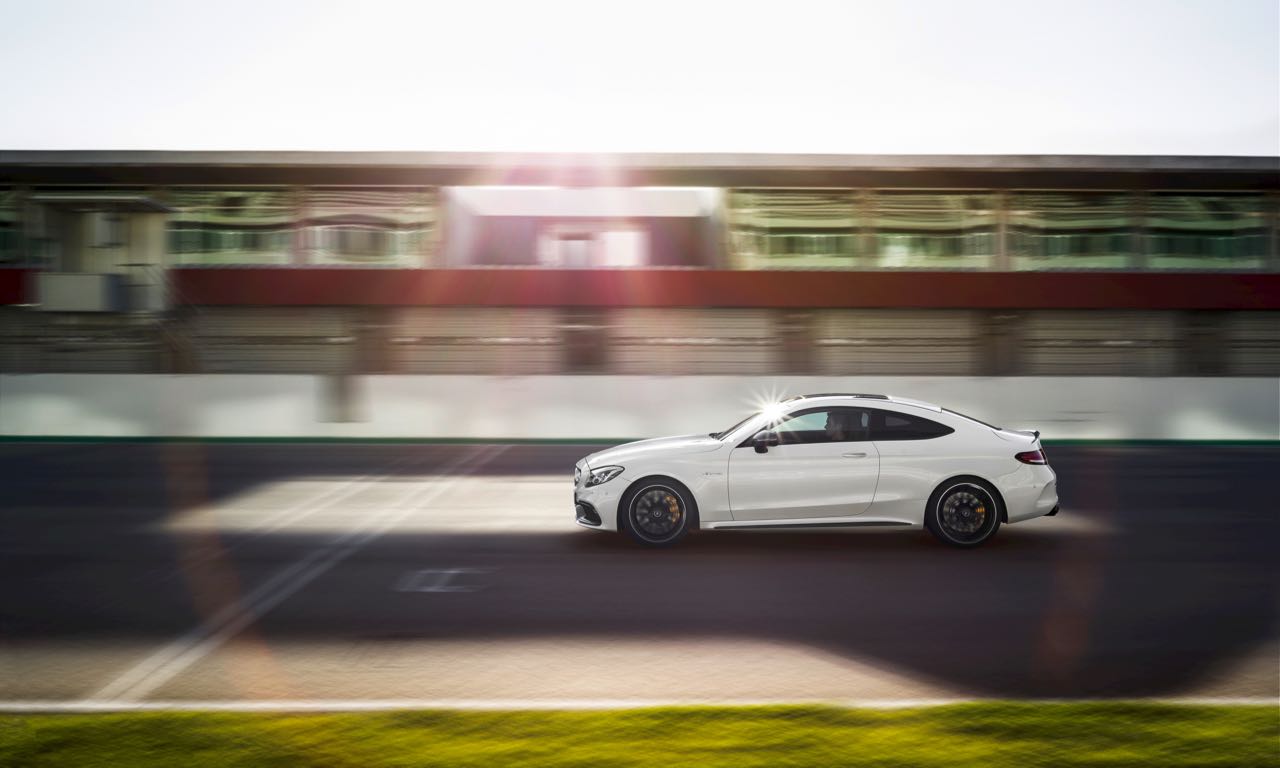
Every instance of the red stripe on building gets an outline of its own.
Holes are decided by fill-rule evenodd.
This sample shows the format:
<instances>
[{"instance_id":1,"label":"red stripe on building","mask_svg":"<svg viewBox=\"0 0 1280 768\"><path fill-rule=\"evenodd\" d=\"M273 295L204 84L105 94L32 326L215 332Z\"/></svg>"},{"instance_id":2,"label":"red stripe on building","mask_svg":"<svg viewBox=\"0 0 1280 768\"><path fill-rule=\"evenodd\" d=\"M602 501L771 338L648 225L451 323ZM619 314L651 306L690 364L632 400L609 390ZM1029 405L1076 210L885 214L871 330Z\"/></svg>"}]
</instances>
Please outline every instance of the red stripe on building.
<instances>
[{"instance_id":1,"label":"red stripe on building","mask_svg":"<svg viewBox=\"0 0 1280 768\"><path fill-rule=\"evenodd\" d=\"M22 268L2 268L0 272L0 305L22 304L28 302L27 293L28 276L33 270Z\"/></svg>"},{"instance_id":2,"label":"red stripe on building","mask_svg":"<svg viewBox=\"0 0 1280 768\"><path fill-rule=\"evenodd\" d=\"M275 268L185 268L172 270L175 302L200 305L338 305L670 307L1078 309L1280 309L1280 274L1238 273L1086 273L1038 272L1010 273L790 271L482 269L410 270Z\"/></svg>"}]
</instances>

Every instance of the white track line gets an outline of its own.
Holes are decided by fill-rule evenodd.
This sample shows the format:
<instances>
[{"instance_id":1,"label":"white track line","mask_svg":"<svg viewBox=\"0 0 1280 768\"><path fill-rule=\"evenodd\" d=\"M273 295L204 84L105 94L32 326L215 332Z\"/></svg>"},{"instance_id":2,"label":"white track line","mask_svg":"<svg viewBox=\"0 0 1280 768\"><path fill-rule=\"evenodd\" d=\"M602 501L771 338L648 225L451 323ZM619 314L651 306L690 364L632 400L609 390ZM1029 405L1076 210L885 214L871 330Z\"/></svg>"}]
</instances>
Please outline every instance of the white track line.
<instances>
[{"instance_id":1,"label":"white track line","mask_svg":"<svg viewBox=\"0 0 1280 768\"><path fill-rule=\"evenodd\" d=\"M372 472L346 481L333 488L321 493L310 500L303 500L272 515L251 527L247 532L251 538L275 532L284 526L348 499L362 488L352 486L371 480L375 482L389 477L392 470L410 462L412 457L403 457L385 465L381 472L376 473Z\"/></svg>"},{"instance_id":2,"label":"white track line","mask_svg":"<svg viewBox=\"0 0 1280 768\"><path fill-rule=\"evenodd\" d=\"M845 700L802 699L792 700L766 699L732 699L728 700L698 699L679 700L663 699L599 699L537 700L503 699L236 700L108 701L97 700L63 701L30 700L0 701L0 713L76 713L165 711L272 712L362 712L437 709L466 710L609 710L677 706L830 706L884 710L934 707L976 703L1001 702L1036 704L1159 704L1193 706L1240 706L1279 705L1274 697L1181 697L1135 698L993 699L956 697L952 698Z\"/></svg>"},{"instance_id":3,"label":"white track line","mask_svg":"<svg viewBox=\"0 0 1280 768\"><path fill-rule=\"evenodd\" d=\"M446 466L437 474L447 476L443 482L413 489L366 527L352 530L283 569L241 600L226 607L198 626L167 644L120 675L90 697L89 701L126 703L142 699L258 620L265 614L363 546L383 533L422 504L448 491L462 478L479 469L505 450L506 446L489 445L468 453Z\"/></svg>"}]
</instances>

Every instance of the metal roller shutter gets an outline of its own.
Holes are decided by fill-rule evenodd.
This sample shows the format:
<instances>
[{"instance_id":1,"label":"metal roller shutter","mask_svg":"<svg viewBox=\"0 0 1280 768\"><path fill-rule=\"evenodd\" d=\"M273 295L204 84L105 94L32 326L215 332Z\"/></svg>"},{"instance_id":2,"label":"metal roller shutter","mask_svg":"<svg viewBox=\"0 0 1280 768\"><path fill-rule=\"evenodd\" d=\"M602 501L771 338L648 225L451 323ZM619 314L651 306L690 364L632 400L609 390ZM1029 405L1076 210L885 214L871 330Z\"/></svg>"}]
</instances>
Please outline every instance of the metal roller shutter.
<instances>
[{"instance_id":1,"label":"metal roller shutter","mask_svg":"<svg viewBox=\"0 0 1280 768\"><path fill-rule=\"evenodd\" d=\"M1269 311L1234 312L1226 320L1227 374L1237 376L1280 376L1280 312Z\"/></svg>"},{"instance_id":2,"label":"metal roller shutter","mask_svg":"<svg viewBox=\"0 0 1280 768\"><path fill-rule=\"evenodd\" d=\"M609 320L611 370L616 373L642 375L740 374L776 373L779 343L774 331L774 312L764 309L624 308L614 310Z\"/></svg>"},{"instance_id":3,"label":"metal roller shutter","mask_svg":"<svg viewBox=\"0 0 1280 768\"><path fill-rule=\"evenodd\" d=\"M979 353L977 343L980 328L978 313L966 310L829 310L816 312L814 320L814 339L818 368L824 375L971 375L977 372Z\"/></svg>"},{"instance_id":4,"label":"metal roller shutter","mask_svg":"<svg viewBox=\"0 0 1280 768\"><path fill-rule=\"evenodd\" d=\"M201 371L209 373L338 374L350 372L355 349L351 308L341 307L206 307L198 310L191 320L193 342L199 358Z\"/></svg>"},{"instance_id":5,"label":"metal roller shutter","mask_svg":"<svg viewBox=\"0 0 1280 768\"><path fill-rule=\"evenodd\" d=\"M559 373L562 356L558 310L542 308L430 307L426 308L404 308L397 311L393 322L392 341L395 370L402 373L421 374L491 374L506 375Z\"/></svg>"},{"instance_id":6,"label":"metal roller shutter","mask_svg":"<svg viewBox=\"0 0 1280 768\"><path fill-rule=\"evenodd\" d=\"M1020 326L1022 371L1025 375L1098 375L1157 376L1172 375L1177 369L1179 323L1175 312L1079 311L1029 311Z\"/></svg>"}]
</instances>

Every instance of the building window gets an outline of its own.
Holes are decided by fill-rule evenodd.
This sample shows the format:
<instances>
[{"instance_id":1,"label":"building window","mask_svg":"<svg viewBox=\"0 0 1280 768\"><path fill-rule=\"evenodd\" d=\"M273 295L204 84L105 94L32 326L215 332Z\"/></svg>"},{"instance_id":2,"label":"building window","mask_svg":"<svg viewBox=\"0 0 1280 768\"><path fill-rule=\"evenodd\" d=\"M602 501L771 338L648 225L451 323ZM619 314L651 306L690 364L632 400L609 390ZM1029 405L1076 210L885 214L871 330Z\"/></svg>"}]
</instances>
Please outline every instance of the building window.
<instances>
[{"instance_id":1,"label":"building window","mask_svg":"<svg viewBox=\"0 0 1280 768\"><path fill-rule=\"evenodd\" d=\"M731 190L727 199L730 234L729 240L734 265L747 269L788 268L850 268L856 265L858 253L854 194L852 190L821 191L817 190Z\"/></svg>"},{"instance_id":2,"label":"building window","mask_svg":"<svg viewBox=\"0 0 1280 768\"><path fill-rule=\"evenodd\" d=\"M1227 195L1155 193L1148 198L1146 225L1147 267L1154 269L1195 269L1234 270L1263 268L1269 241L1264 196L1254 194Z\"/></svg>"},{"instance_id":3,"label":"building window","mask_svg":"<svg viewBox=\"0 0 1280 768\"><path fill-rule=\"evenodd\" d=\"M179 265L288 265L292 260L295 215L289 192L284 189L239 190L210 190L174 189L170 202L176 210L168 224L170 251Z\"/></svg>"},{"instance_id":4,"label":"building window","mask_svg":"<svg viewBox=\"0 0 1280 768\"><path fill-rule=\"evenodd\" d=\"M875 266L882 268L979 269L991 266L996 250L995 196L982 194L879 191L874 198Z\"/></svg>"},{"instance_id":5,"label":"building window","mask_svg":"<svg viewBox=\"0 0 1280 768\"><path fill-rule=\"evenodd\" d=\"M402 267L422 267L429 262L435 242L437 202L435 190L422 188L402 189L315 188L307 190L304 245L307 262L319 264Z\"/></svg>"},{"instance_id":6,"label":"building window","mask_svg":"<svg viewBox=\"0 0 1280 768\"><path fill-rule=\"evenodd\" d=\"M1016 192L1009 196L1008 247L1013 268L1025 270L1123 268L1129 266L1134 249L1134 223L1131 198L1125 194L1104 193Z\"/></svg>"}]
</instances>

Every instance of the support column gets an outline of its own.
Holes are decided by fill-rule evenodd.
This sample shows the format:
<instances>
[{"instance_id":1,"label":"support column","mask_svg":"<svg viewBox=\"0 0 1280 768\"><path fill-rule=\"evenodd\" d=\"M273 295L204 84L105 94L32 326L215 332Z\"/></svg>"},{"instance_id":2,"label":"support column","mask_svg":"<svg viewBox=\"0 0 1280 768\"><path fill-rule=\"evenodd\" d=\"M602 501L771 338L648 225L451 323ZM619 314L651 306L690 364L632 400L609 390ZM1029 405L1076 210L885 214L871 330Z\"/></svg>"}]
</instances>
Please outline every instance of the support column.
<instances>
[{"instance_id":1,"label":"support column","mask_svg":"<svg viewBox=\"0 0 1280 768\"><path fill-rule=\"evenodd\" d=\"M1227 369L1226 323L1225 313L1216 311L1193 311L1182 312L1179 340L1179 351L1178 369L1185 376L1223 376Z\"/></svg>"},{"instance_id":2,"label":"support column","mask_svg":"<svg viewBox=\"0 0 1280 768\"><path fill-rule=\"evenodd\" d=\"M356 313L356 320L352 332L355 346L351 370L356 374L386 374L395 373L392 346L393 307L372 306L352 308Z\"/></svg>"},{"instance_id":3,"label":"support column","mask_svg":"<svg viewBox=\"0 0 1280 768\"><path fill-rule=\"evenodd\" d=\"M1269 223L1269 232L1267 257L1264 261L1264 270L1270 272L1280 272L1280 192L1273 191L1266 194L1264 203L1266 219Z\"/></svg>"},{"instance_id":4,"label":"support column","mask_svg":"<svg viewBox=\"0 0 1280 768\"><path fill-rule=\"evenodd\" d=\"M309 214L305 187L291 187L289 193L291 216L291 251L290 260L292 266L305 266L308 261L306 228L304 224Z\"/></svg>"},{"instance_id":5,"label":"support column","mask_svg":"<svg viewBox=\"0 0 1280 768\"><path fill-rule=\"evenodd\" d=\"M1147 225L1149 202L1149 194L1144 190L1130 191L1130 215L1132 224L1133 240L1129 263L1129 268L1136 271L1148 270L1149 247L1147 233Z\"/></svg>"},{"instance_id":6,"label":"support column","mask_svg":"<svg viewBox=\"0 0 1280 768\"><path fill-rule=\"evenodd\" d=\"M877 244L875 234L875 202L872 190L866 189L859 189L854 191L853 197L854 219L856 228L857 248L857 268L865 270L874 268L877 261Z\"/></svg>"},{"instance_id":7,"label":"support column","mask_svg":"<svg viewBox=\"0 0 1280 768\"><path fill-rule=\"evenodd\" d=\"M1021 325L1026 311L1018 310L995 310L982 313L980 334L977 340L979 347L977 375L990 376L1008 376L1021 374Z\"/></svg>"},{"instance_id":8,"label":"support column","mask_svg":"<svg viewBox=\"0 0 1280 768\"><path fill-rule=\"evenodd\" d=\"M995 196L996 237L993 270L1000 272L1012 271L1012 262L1008 245L1009 203L1010 195L1005 191L999 191Z\"/></svg>"},{"instance_id":9,"label":"support column","mask_svg":"<svg viewBox=\"0 0 1280 768\"><path fill-rule=\"evenodd\" d=\"M565 356L563 367L567 373L606 373L609 369L611 348L609 343L608 310L594 307L575 307L562 310L560 327L561 347Z\"/></svg>"},{"instance_id":10,"label":"support column","mask_svg":"<svg viewBox=\"0 0 1280 768\"><path fill-rule=\"evenodd\" d=\"M793 375L814 375L818 373L815 349L815 318L812 311L802 310L777 310L774 320L775 336L779 340L778 363L782 373Z\"/></svg>"}]
</instances>

